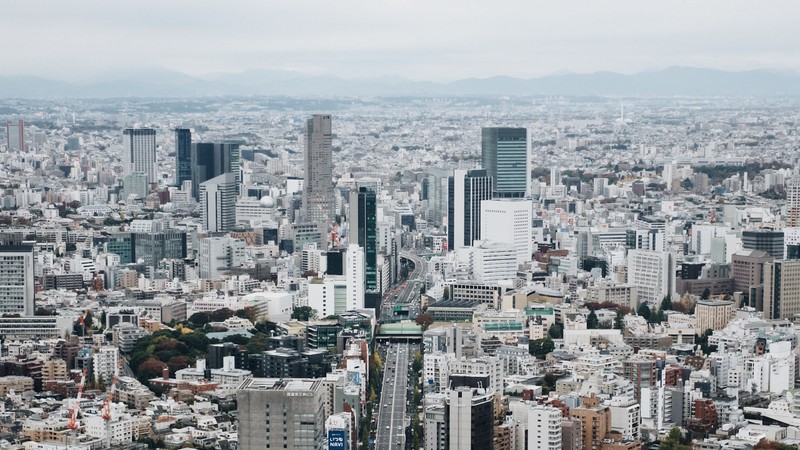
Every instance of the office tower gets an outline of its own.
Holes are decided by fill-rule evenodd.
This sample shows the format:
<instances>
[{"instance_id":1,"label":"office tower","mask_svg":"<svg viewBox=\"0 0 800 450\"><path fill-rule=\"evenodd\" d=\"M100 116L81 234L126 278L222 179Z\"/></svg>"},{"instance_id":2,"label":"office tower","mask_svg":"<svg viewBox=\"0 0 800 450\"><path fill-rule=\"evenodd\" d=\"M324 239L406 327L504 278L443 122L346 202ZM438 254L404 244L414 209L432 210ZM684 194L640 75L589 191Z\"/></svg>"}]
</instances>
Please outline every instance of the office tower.
<instances>
[{"instance_id":1,"label":"office tower","mask_svg":"<svg viewBox=\"0 0 800 450\"><path fill-rule=\"evenodd\" d=\"M375 192L365 187L361 187L357 192L350 192L350 243L359 245L364 252L365 262L365 290L372 293L378 289L377 268L377 221L376 198Z\"/></svg>"},{"instance_id":2,"label":"office tower","mask_svg":"<svg viewBox=\"0 0 800 450\"><path fill-rule=\"evenodd\" d=\"M34 254L32 246L24 245L0 245L0 271L3 275L0 279L0 314L17 314L21 316L34 316Z\"/></svg>"},{"instance_id":3,"label":"office tower","mask_svg":"<svg viewBox=\"0 0 800 450\"><path fill-rule=\"evenodd\" d=\"M506 198L525 197L529 192L529 185L530 173L528 166L527 130L523 128L482 128L482 166L494 181L494 189L493 194L495 198Z\"/></svg>"},{"instance_id":4,"label":"office tower","mask_svg":"<svg viewBox=\"0 0 800 450\"><path fill-rule=\"evenodd\" d=\"M497 283L504 280L510 280L516 277L518 265L513 245L506 243L490 241L479 241L473 243L471 260L473 265L472 270L473 280L484 283Z\"/></svg>"},{"instance_id":5,"label":"office tower","mask_svg":"<svg viewBox=\"0 0 800 450\"><path fill-rule=\"evenodd\" d=\"M532 225L532 203L527 200L483 200L481 204L481 218L480 239L509 244L513 245L517 263L521 264L532 260L533 242L531 229Z\"/></svg>"},{"instance_id":6,"label":"office tower","mask_svg":"<svg viewBox=\"0 0 800 450\"><path fill-rule=\"evenodd\" d=\"M562 447L562 430L561 426L562 418L562 414L560 409L555 407L540 405L533 405L528 411L527 438L525 439L528 444L526 450L560 450Z\"/></svg>"},{"instance_id":7,"label":"office tower","mask_svg":"<svg viewBox=\"0 0 800 450\"><path fill-rule=\"evenodd\" d=\"M450 172L444 169L433 168L429 170L427 175L428 185L428 208L426 218L429 224L440 228L446 225L445 221L447 214L448 190L448 180Z\"/></svg>"},{"instance_id":8,"label":"office tower","mask_svg":"<svg viewBox=\"0 0 800 450\"><path fill-rule=\"evenodd\" d=\"M237 392L237 407L239 426L239 449L246 450L281 449L294 450L315 450L325 448L325 390L322 380L287 379L283 380L253 378L246 380Z\"/></svg>"},{"instance_id":9,"label":"office tower","mask_svg":"<svg viewBox=\"0 0 800 450\"><path fill-rule=\"evenodd\" d=\"M776 259L784 259L784 231L764 230L746 230L742 231L742 245L744 249L757 250L764 251Z\"/></svg>"},{"instance_id":10,"label":"office tower","mask_svg":"<svg viewBox=\"0 0 800 450\"><path fill-rule=\"evenodd\" d=\"M314 115L307 121L305 130L304 169L303 209L306 220L319 226L323 234L327 234L327 226L331 223L334 204L332 149L331 115Z\"/></svg>"},{"instance_id":11,"label":"office tower","mask_svg":"<svg viewBox=\"0 0 800 450\"><path fill-rule=\"evenodd\" d=\"M192 181L192 138L190 129L177 128L175 131L175 139L176 161L175 186L182 186L183 181Z\"/></svg>"},{"instance_id":12,"label":"office tower","mask_svg":"<svg viewBox=\"0 0 800 450\"><path fill-rule=\"evenodd\" d=\"M184 231L169 230L168 231L152 232L132 233L131 238L133 251L132 255L133 261L142 261L147 267L156 267L163 259L173 259L182 260L187 257L187 236Z\"/></svg>"},{"instance_id":13,"label":"office tower","mask_svg":"<svg viewBox=\"0 0 800 450\"><path fill-rule=\"evenodd\" d=\"M147 197L148 189L147 174L143 172L134 171L124 177L123 182L123 188L125 197L129 196L132 194L143 200Z\"/></svg>"},{"instance_id":14,"label":"office tower","mask_svg":"<svg viewBox=\"0 0 800 450\"><path fill-rule=\"evenodd\" d=\"M10 121L6 123L7 141L7 151L15 150L21 152L25 152L24 127L24 121L21 119L15 122Z\"/></svg>"},{"instance_id":15,"label":"office tower","mask_svg":"<svg viewBox=\"0 0 800 450\"><path fill-rule=\"evenodd\" d=\"M603 441L610 430L610 423L611 419L608 407L596 405L596 400L588 405L570 409L570 414L573 419L577 419L581 422L583 450L597 450L601 448Z\"/></svg>"},{"instance_id":16,"label":"office tower","mask_svg":"<svg viewBox=\"0 0 800 450\"><path fill-rule=\"evenodd\" d=\"M562 176L561 171L559 168L555 167L551 167L550 170L550 187L563 185L562 184Z\"/></svg>"},{"instance_id":17,"label":"office tower","mask_svg":"<svg viewBox=\"0 0 800 450\"><path fill-rule=\"evenodd\" d=\"M453 450L468 448L474 450L491 450L493 439L493 415L494 407L493 403L494 393L492 389L483 388L479 389L467 387L460 387L448 392L445 401L445 415L447 434L447 449Z\"/></svg>"},{"instance_id":18,"label":"office tower","mask_svg":"<svg viewBox=\"0 0 800 450\"><path fill-rule=\"evenodd\" d=\"M240 153L238 144L224 143L191 143L191 169L192 195L195 200L199 200L199 186L204 182L212 179L226 173L232 173L235 178L236 193L238 193L240 181Z\"/></svg>"},{"instance_id":19,"label":"office tower","mask_svg":"<svg viewBox=\"0 0 800 450\"><path fill-rule=\"evenodd\" d=\"M628 273L627 282L638 287L638 304L649 303L651 307L660 304L664 297L672 295L675 290L675 264L674 255L668 252L663 252L643 250L630 250L628 254L627 269Z\"/></svg>"},{"instance_id":20,"label":"office tower","mask_svg":"<svg viewBox=\"0 0 800 450\"><path fill-rule=\"evenodd\" d=\"M787 182L785 187L787 198L787 227L796 227L800 226L800 179L794 178Z\"/></svg>"},{"instance_id":21,"label":"office tower","mask_svg":"<svg viewBox=\"0 0 800 450\"><path fill-rule=\"evenodd\" d=\"M454 250L472 245L473 241L479 240L481 220L480 214L482 201L491 199L493 187L493 181L485 170L455 170L448 181L448 250Z\"/></svg>"},{"instance_id":22,"label":"office tower","mask_svg":"<svg viewBox=\"0 0 800 450\"><path fill-rule=\"evenodd\" d=\"M346 306L347 310L364 308L365 296L365 253L364 248L352 243L348 247L345 256L345 261L347 285L347 301Z\"/></svg>"},{"instance_id":23,"label":"office tower","mask_svg":"<svg viewBox=\"0 0 800 450\"><path fill-rule=\"evenodd\" d=\"M764 264L764 281L763 308L764 318L771 319L779 319L792 318L795 314L800 313L800 260L788 260L782 261L778 260Z\"/></svg>"},{"instance_id":24,"label":"office tower","mask_svg":"<svg viewBox=\"0 0 800 450\"><path fill-rule=\"evenodd\" d=\"M147 176L147 183L157 183L156 142L156 133L154 129L144 128L124 129L123 136L123 153L122 157L123 171L123 175L127 176L133 172L144 172Z\"/></svg>"},{"instance_id":25,"label":"office tower","mask_svg":"<svg viewBox=\"0 0 800 450\"><path fill-rule=\"evenodd\" d=\"M200 184L200 193L199 197L202 216L203 229L212 232L226 232L234 228L236 221L235 213L237 180L233 173L228 172Z\"/></svg>"},{"instance_id":26,"label":"office tower","mask_svg":"<svg viewBox=\"0 0 800 450\"><path fill-rule=\"evenodd\" d=\"M198 245L197 259L198 263L198 276L203 279L219 279L224 272L234 268L240 267L245 261L245 248L244 241L225 236L227 237L208 237L200 239Z\"/></svg>"}]
</instances>

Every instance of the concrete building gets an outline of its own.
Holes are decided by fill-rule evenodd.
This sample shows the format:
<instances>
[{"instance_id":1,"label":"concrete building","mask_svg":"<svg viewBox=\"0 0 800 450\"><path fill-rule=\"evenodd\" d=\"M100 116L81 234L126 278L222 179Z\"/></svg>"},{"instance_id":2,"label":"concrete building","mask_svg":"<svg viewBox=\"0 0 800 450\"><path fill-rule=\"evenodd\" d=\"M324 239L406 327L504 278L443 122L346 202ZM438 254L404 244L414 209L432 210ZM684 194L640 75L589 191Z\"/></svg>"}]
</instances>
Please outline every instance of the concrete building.
<instances>
[{"instance_id":1,"label":"concrete building","mask_svg":"<svg viewBox=\"0 0 800 450\"><path fill-rule=\"evenodd\" d=\"M491 241L475 241L471 249L472 269L473 280L483 283L496 283L500 281L513 279L516 275L517 271L517 260L515 254L515 248L510 244Z\"/></svg>"},{"instance_id":2,"label":"concrete building","mask_svg":"<svg viewBox=\"0 0 800 450\"><path fill-rule=\"evenodd\" d=\"M610 418L611 416L610 431L619 433L624 439L631 440L638 440L640 437L641 415L641 408L640 403L633 398L629 397L621 397L617 398L613 398L609 404Z\"/></svg>"},{"instance_id":3,"label":"concrete building","mask_svg":"<svg viewBox=\"0 0 800 450\"><path fill-rule=\"evenodd\" d=\"M245 246L243 240L235 239L227 237L208 237L200 239L197 257L198 261L198 277L205 279L217 279L221 277L224 272L232 268L239 267L243 264L245 257Z\"/></svg>"},{"instance_id":4,"label":"concrete building","mask_svg":"<svg viewBox=\"0 0 800 450\"><path fill-rule=\"evenodd\" d=\"M492 450L493 439L494 392L490 389L477 389L466 387L461 387L448 391L445 401L445 412L447 443L446 449L455 450L469 448L473 450Z\"/></svg>"},{"instance_id":5,"label":"concrete building","mask_svg":"<svg viewBox=\"0 0 800 450\"><path fill-rule=\"evenodd\" d=\"M104 346L95 351L92 356L92 369L94 376L95 382L105 382L108 386L112 381L114 376L118 369L119 352L117 347L111 346Z\"/></svg>"},{"instance_id":6,"label":"concrete building","mask_svg":"<svg viewBox=\"0 0 800 450\"><path fill-rule=\"evenodd\" d=\"M584 398L584 404L580 407L570 409L570 414L573 419L577 419L581 422L583 450L600 450L604 439L610 430L611 414L608 407L596 405L596 401L587 403Z\"/></svg>"},{"instance_id":7,"label":"concrete building","mask_svg":"<svg viewBox=\"0 0 800 450\"><path fill-rule=\"evenodd\" d=\"M324 389L322 380L286 379L282 380L253 378L245 381L237 393L237 399L239 427L239 449L244 450L261 450L270 448L294 450L321 450L325 444L325 432Z\"/></svg>"},{"instance_id":8,"label":"concrete building","mask_svg":"<svg viewBox=\"0 0 800 450\"><path fill-rule=\"evenodd\" d=\"M157 182L156 139L156 133L155 129L143 128L130 128L123 131L123 146L122 159L123 175L127 176L134 172L142 172L146 174L146 179L148 184Z\"/></svg>"},{"instance_id":9,"label":"concrete building","mask_svg":"<svg viewBox=\"0 0 800 450\"><path fill-rule=\"evenodd\" d=\"M526 450L560 450L562 447L562 414L561 409L550 406L538 405L534 405L528 411L528 415L527 436L524 437L527 443Z\"/></svg>"},{"instance_id":10,"label":"concrete building","mask_svg":"<svg viewBox=\"0 0 800 450\"><path fill-rule=\"evenodd\" d=\"M32 246L24 245L0 245L0 272L2 276L0 280L0 314L4 314L24 316L34 316L34 250Z\"/></svg>"},{"instance_id":11,"label":"concrete building","mask_svg":"<svg viewBox=\"0 0 800 450\"><path fill-rule=\"evenodd\" d=\"M717 300L699 300L696 304L695 312L696 322L696 331L701 334L709 329L714 330L720 330L724 328L733 317L733 302Z\"/></svg>"},{"instance_id":12,"label":"concrete building","mask_svg":"<svg viewBox=\"0 0 800 450\"><path fill-rule=\"evenodd\" d=\"M740 250L732 255L732 268L734 285L733 288L735 292L743 292L747 293L751 287L762 285L764 281L763 274L765 263L772 262L775 258L768 253L762 250Z\"/></svg>"},{"instance_id":13,"label":"concrete building","mask_svg":"<svg viewBox=\"0 0 800 450\"><path fill-rule=\"evenodd\" d=\"M25 152L25 142L24 121L20 119L16 121L8 121L6 124L7 148L8 151L17 151L22 153Z\"/></svg>"},{"instance_id":14,"label":"concrete building","mask_svg":"<svg viewBox=\"0 0 800 450\"><path fill-rule=\"evenodd\" d=\"M233 172L228 172L206 181L200 184L199 189L199 197L202 219L203 229L212 232L227 232L234 228L236 224L236 203L237 187L236 176Z\"/></svg>"},{"instance_id":15,"label":"concrete building","mask_svg":"<svg viewBox=\"0 0 800 450\"><path fill-rule=\"evenodd\" d=\"M779 231L764 229L757 229L755 230L746 230L742 231L742 245L744 249L751 250L760 250L765 252L777 259L784 259L784 235L783 231Z\"/></svg>"},{"instance_id":16,"label":"concrete building","mask_svg":"<svg viewBox=\"0 0 800 450\"><path fill-rule=\"evenodd\" d=\"M200 200L200 185L205 182L220 176L226 173L232 173L235 178L236 191L238 194L239 184L241 183L240 172L240 153L238 144L224 143L191 143L191 179L192 197L196 200Z\"/></svg>"},{"instance_id":17,"label":"concrete building","mask_svg":"<svg viewBox=\"0 0 800 450\"><path fill-rule=\"evenodd\" d=\"M637 286L638 303L648 303L652 305L659 305L663 298L668 295L673 295L675 290L675 262L673 253L643 250L629 250L628 255L628 283Z\"/></svg>"},{"instance_id":18,"label":"concrete building","mask_svg":"<svg viewBox=\"0 0 800 450\"><path fill-rule=\"evenodd\" d=\"M532 260L533 244L531 229L532 221L532 203L527 200L483 200L481 204L481 218L480 239L509 244L513 246L516 257L517 264L521 264Z\"/></svg>"}]
</instances>

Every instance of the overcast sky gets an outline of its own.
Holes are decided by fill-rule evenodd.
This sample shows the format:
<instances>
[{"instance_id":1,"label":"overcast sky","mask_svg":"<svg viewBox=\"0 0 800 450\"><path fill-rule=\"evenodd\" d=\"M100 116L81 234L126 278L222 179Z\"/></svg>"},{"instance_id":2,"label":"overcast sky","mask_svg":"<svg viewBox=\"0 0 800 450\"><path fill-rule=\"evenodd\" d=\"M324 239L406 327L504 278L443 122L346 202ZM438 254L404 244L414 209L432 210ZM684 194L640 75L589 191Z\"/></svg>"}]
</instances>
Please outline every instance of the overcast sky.
<instances>
[{"instance_id":1,"label":"overcast sky","mask_svg":"<svg viewBox=\"0 0 800 450\"><path fill-rule=\"evenodd\" d=\"M276 69L350 77L399 76L420 80L447 80L498 75L533 77L562 72L590 72L603 70L630 73L679 65L735 70L762 68L800 70L800 2L796 0L759 1L721 0L674 0L657 2L645 0L457 0L276 0L248 1L226 0L108 0L64 1L17 0L4 3L0 13L0 74L32 74L50 78L71 80L140 68L164 68L194 75L255 69Z\"/></svg>"}]
</instances>

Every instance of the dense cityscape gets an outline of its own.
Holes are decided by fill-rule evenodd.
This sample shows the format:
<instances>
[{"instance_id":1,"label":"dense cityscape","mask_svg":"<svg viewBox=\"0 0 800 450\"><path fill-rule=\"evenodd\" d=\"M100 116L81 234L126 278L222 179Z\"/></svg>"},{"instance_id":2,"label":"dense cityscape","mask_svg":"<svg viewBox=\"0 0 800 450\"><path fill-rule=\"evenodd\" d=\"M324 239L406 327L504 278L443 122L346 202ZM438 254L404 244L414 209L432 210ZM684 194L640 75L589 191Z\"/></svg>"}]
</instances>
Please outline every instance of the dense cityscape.
<instances>
[{"instance_id":1,"label":"dense cityscape","mask_svg":"<svg viewBox=\"0 0 800 450\"><path fill-rule=\"evenodd\" d=\"M573 449L578 450L795 448L800 442L797 333L800 302L800 180L797 176L797 103L793 100L581 98L532 96L513 98L460 97L342 98L237 97L177 99L5 100L0 115L3 125L0 210L0 344L0 447L11 449L187 448L210 449Z\"/></svg>"}]
</instances>

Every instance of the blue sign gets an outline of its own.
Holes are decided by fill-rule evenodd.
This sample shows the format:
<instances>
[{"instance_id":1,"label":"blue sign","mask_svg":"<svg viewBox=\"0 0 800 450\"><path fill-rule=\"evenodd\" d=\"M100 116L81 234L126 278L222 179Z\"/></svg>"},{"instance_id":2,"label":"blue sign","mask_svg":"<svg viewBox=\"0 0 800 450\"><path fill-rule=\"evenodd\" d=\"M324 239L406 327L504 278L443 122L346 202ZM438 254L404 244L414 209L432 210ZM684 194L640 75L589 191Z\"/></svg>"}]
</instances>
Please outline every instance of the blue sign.
<instances>
[{"instance_id":1,"label":"blue sign","mask_svg":"<svg viewBox=\"0 0 800 450\"><path fill-rule=\"evenodd\" d=\"M344 430L330 430L328 433L328 446L329 450L340 449L346 449L346 438Z\"/></svg>"}]
</instances>

